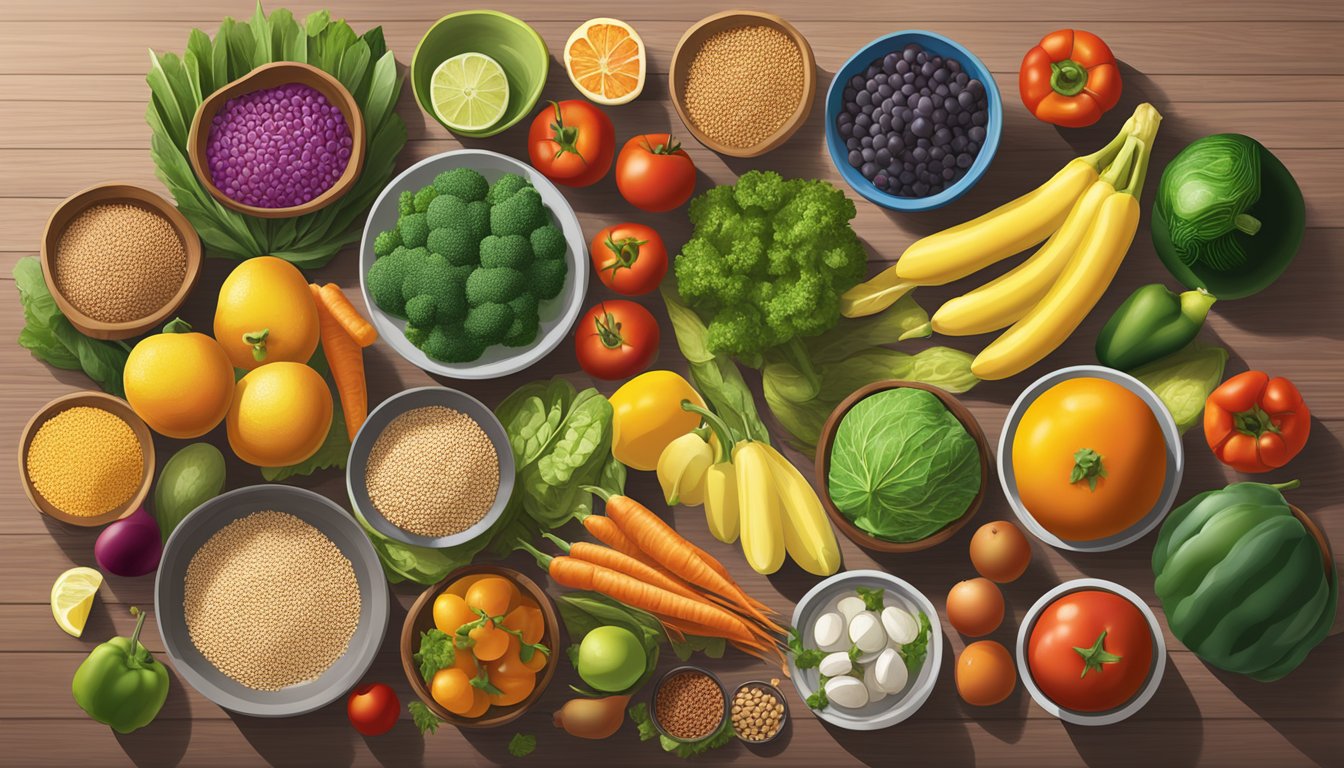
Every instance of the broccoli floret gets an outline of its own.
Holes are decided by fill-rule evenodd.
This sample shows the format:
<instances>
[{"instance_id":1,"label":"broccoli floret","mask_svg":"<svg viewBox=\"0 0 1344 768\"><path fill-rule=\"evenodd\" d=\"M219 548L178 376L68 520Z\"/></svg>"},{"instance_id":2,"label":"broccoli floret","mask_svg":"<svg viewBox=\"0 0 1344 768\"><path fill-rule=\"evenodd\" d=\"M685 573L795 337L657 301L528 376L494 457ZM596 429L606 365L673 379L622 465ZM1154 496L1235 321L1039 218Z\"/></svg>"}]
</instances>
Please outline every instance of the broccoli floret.
<instances>
[{"instance_id":1,"label":"broccoli floret","mask_svg":"<svg viewBox=\"0 0 1344 768\"><path fill-rule=\"evenodd\" d=\"M428 338L434 326L416 326L408 324L405 329L404 334L407 340L417 347L422 347Z\"/></svg>"},{"instance_id":2,"label":"broccoli floret","mask_svg":"<svg viewBox=\"0 0 1344 768\"><path fill-rule=\"evenodd\" d=\"M535 229L548 222L547 212L539 194L535 189L528 188L519 191L503 202L492 207L490 211L490 233L501 236L513 234L527 236Z\"/></svg>"},{"instance_id":3,"label":"broccoli floret","mask_svg":"<svg viewBox=\"0 0 1344 768\"><path fill-rule=\"evenodd\" d=\"M538 304L537 298L530 293L525 292L507 304L513 312L513 320L504 336L503 345L513 347L519 347L529 345L536 339L539 329Z\"/></svg>"},{"instance_id":4,"label":"broccoli floret","mask_svg":"<svg viewBox=\"0 0 1344 768\"><path fill-rule=\"evenodd\" d=\"M466 280L466 295L469 305L474 307L487 303L506 303L521 294L526 289L526 277L517 270L506 268L497 268L491 269L481 268L472 272Z\"/></svg>"},{"instance_id":5,"label":"broccoli floret","mask_svg":"<svg viewBox=\"0 0 1344 768\"><path fill-rule=\"evenodd\" d=\"M483 200L468 202L461 227L469 233L477 242L490 234L490 204Z\"/></svg>"},{"instance_id":6,"label":"broccoli floret","mask_svg":"<svg viewBox=\"0 0 1344 768\"><path fill-rule=\"evenodd\" d=\"M489 185L481 174L473 169L463 167L441 173L434 179L434 188L442 195L452 195L465 202L484 200L489 190Z\"/></svg>"},{"instance_id":7,"label":"broccoli floret","mask_svg":"<svg viewBox=\"0 0 1344 768\"><path fill-rule=\"evenodd\" d=\"M448 363L463 363L472 361L480 357L486 345L466 333L460 322L445 326L443 325L435 326L430 332L421 347L431 358Z\"/></svg>"},{"instance_id":8,"label":"broccoli floret","mask_svg":"<svg viewBox=\"0 0 1344 768\"><path fill-rule=\"evenodd\" d=\"M478 242L463 230L453 227L444 227L430 230L426 245L431 252L442 255L452 266L475 266L479 261ZM447 198L440 197L436 202Z\"/></svg>"},{"instance_id":9,"label":"broccoli floret","mask_svg":"<svg viewBox=\"0 0 1344 768\"><path fill-rule=\"evenodd\" d=\"M405 306L407 320L412 325L422 327L432 326L435 322L436 304L434 297L426 293L414 296L407 301Z\"/></svg>"},{"instance_id":10,"label":"broccoli floret","mask_svg":"<svg viewBox=\"0 0 1344 768\"><path fill-rule=\"evenodd\" d=\"M405 317L405 304L402 289L409 262L407 249L398 246L393 252L374 261L366 277L366 283L375 304L384 311L400 317Z\"/></svg>"},{"instance_id":11,"label":"broccoli floret","mask_svg":"<svg viewBox=\"0 0 1344 768\"><path fill-rule=\"evenodd\" d=\"M515 173L506 173L494 182L489 188L485 200L492 205L498 205L521 189L531 187L531 183L525 178Z\"/></svg>"},{"instance_id":12,"label":"broccoli floret","mask_svg":"<svg viewBox=\"0 0 1344 768\"><path fill-rule=\"evenodd\" d=\"M565 260L537 260L529 267L528 276L528 289L540 300L552 299L560 293L564 286L568 270Z\"/></svg>"},{"instance_id":13,"label":"broccoli floret","mask_svg":"<svg viewBox=\"0 0 1344 768\"><path fill-rule=\"evenodd\" d=\"M431 202L439 195L432 185L418 191L415 195L413 201L413 205L415 213L426 213Z\"/></svg>"},{"instance_id":14,"label":"broccoli floret","mask_svg":"<svg viewBox=\"0 0 1344 768\"><path fill-rule=\"evenodd\" d=\"M484 268L506 267L518 270L525 270L531 263L534 256L528 239L519 235L510 235L502 237L491 235L480 241L480 265Z\"/></svg>"},{"instance_id":15,"label":"broccoli floret","mask_svg":"<svg viewBox=\"0 0 1344 768\"><path fill-rule=\"evenodd\" d=\"M462 221L466 213L466 203L452 195L440 195L430 203L426 212L427 222L432 230L451 227L456 228L462 228Z\"/></svg>"},{"instance_id":16,"label":"broccoli floret","mask_svg":"<svg viewBox=\"0 0 1344 768\"><path fill-rule=\"evenodd\" d=\"M567 251L567 243L562 232L552 224L547 223L535 229L530 234L530 242L534 256L538 259L562 259Z\"/></svg>"},{"instance_id":17,"label":"broccoli floret","mask_svg":"<svg viewBox=\"0 0 1344 768\"><path fill-rule=\"evenodd\" d=\"M398 216L405 216L414 213L414 193L408 190L401 192L398 199Z\"/></svg>"},{"instance_id":18,"label":"broccoli floret","mask_svg":"<svg viewBox=\"0 0 1344 768\"><path fill-rule=\"evenodd\" d=\"M426 320L442 323L460 319L466 314L465 291L465 282L457 271L441 255L429 253L419 249L424 255L410 264L403 282L403 296L406 301L406 310L408 318L418 325L423 325ZM422 297L427 297L432 304L427 308ZM418 313L417 318L410 318L412 309Z\"/></svg>"},{"instance_id":19,"label":"broccoli floret","mask_svg":"<svg viewBox=\"0 0 1344 768\"><path fill-rule=\"evenodd\" d=\"M373 246L374 253L376 257L382 257L388 255L398 247L402 245L400 232L396 228L379 233L376 237Z\"/></svg>"},{"instance_id":20,"label":"broccoli floret","mask_svg":"<svg viewBox=\"0 0 1344 768\"><path fill-rule=\"evenodd\" d=\"M398 226L404 246L410 248L417 248L425 245L429 231L425 213L414 213L401 217Z\"/></svg>"},{"instance_id":21,"label":"broccoli floret","mask_svg":"<svg viewBox=\"0 0 1344 768\"><path fill-rule=\"evenodd\" d=\"M470 335L488 346L502 341L514 318L513 311L508 304L496 303L485 303L470 309L464 321L464 330Z\"/></svg>"}]
</instances>

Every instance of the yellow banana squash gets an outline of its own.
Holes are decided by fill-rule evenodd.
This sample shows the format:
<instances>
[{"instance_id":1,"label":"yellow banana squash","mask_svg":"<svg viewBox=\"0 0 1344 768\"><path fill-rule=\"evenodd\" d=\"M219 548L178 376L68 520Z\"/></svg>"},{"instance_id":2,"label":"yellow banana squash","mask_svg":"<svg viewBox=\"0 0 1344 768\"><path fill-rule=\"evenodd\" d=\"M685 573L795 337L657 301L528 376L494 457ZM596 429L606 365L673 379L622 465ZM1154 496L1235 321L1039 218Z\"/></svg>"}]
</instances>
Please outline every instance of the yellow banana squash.
<instances>
[{"instance_id":1,"label":"yellow banana squash","mask_svg":"<svg viewBox=\"0 0 1344 768\"><path fill-rule=\"evenodd\" d=\"M772 574L782 566L785 554L781 501L775 487L772 462L763 443L744 441L733 450L733 465L736 469L738 507L741 518L740 529L742 549L748 564L760 574Z\"/></svg>"},{"instance_id":2,"label":"yellow banana squash","mask_svg":"<svg viewBox=\"0 0 1344 768\"><path fill-rule=\"evenodd\" d=\"M774 479L779 495L783 512L782 525L786 553L804 570L817 576L828 576L837 572L840 566L840 554L835 534L816 491L799 470L775 449L767 446L766 450L771 460Z\"/></svg>"}]
</instances>

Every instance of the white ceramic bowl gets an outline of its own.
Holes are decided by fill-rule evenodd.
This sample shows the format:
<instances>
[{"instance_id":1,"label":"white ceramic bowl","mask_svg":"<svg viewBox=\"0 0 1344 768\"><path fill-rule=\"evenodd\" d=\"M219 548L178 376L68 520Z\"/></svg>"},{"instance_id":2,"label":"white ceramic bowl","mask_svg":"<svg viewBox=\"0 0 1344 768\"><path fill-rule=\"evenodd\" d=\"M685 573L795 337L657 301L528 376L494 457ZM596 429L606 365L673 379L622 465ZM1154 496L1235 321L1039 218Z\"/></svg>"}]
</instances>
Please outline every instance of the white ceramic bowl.
<instances>
[{"instance_id":1,"label":"white ceramic bowl","mask_svg":"<svg viewBox=\"0 0 1344 768\"><path fill-rule=\"evenodd\" d=\"M814 647L810 635L811 627L820 615L831 610L841 598L854 595L856 586L885 589L886 604L898 606L914 615L922 611L928 617L931 627L925 662L919 673L909 679L904 690L858 709L844 709L832 706L810 711L821 720L841 728L858 731L880 730L897 724L909 718L928 700L937 682L943 651L943 635L936 607L924 594L905 581L882 571L872 570L851 570L834 575L817 584L799 600L792 617L792 625L797 627L808 647ZM819 673L817 669L800 670L790 656L788 663L791 681L800 697L805 700L819 688Z\"/></svg>"},{"instance_id":2,"label":"white ceramic bowl","mask_svg":"<svg viewBox=\"0 0 1344 768\"><path fill-rule=\"evenodd\" d=\"M558 188L532 167L505 155L480 149L460 149L429 157L408 168L391 181L376 200L367 219L360 248L361 289L372 321L379 334L399 355L424 370L437 375L458 379L492 379L512 374L528 368L551 352L564 340L582 310L588 281L589 265L585 241L578 219ZM431 184L436 176L459 167L473 168L491 183L506 173L516 173L528 179L536 188L569 245L565 257L569 267L564 287L556 298L541 302L539 309L541 325L537 338L530 346L514 348L497 345L488 348L481 357L468 363L450 364L434 360L406 339L404 334L405 320L386 313L372 301L365 279L375 259L373 244L378 233L393 228L398 220L397 206L400 193L405 190L416 191Z\"/></svg>"},{"instance_id":3,"label":"white ceramic bowl","mask_svg":"<svg viewBox=\"0 0 1344 768\"><path fill-rule=\"evenodd\" d=\"M1105 726L1123 721L1144 707L1155 694L1163 677L1167 655L1164 637L1155 615L1139 596L1122 585L1102 579L1080 578L1060 584L1043 595L1029 610L1020 625L1016 646L1016 654L1019 677L1035 702L1046 711L1065 722L1087 726ZM1082 712L1064 708L1052 701L1036 685L1031 675L1027 659L1027 647L1034 626L1041 613L1056 600L1068 594L1084 590L1100 590L1119 595L1138 608L1145 618L1152 634L1154 646L1152 665L1145 686L1122 707L1102 712Z\"/></svg>"},{"instance_id":4,"label":"white ceramic bowl","mask_svg":"<svg viewBox=\"0 0 1344 768\"><path fill-rule=\"evenodd\" d=\"M1183 476L1184 456L1181 435L1171 414L1153 391L1134 377L1114 369L1095 365L1078 365L1057 370L1042 377L1027 387L1014 403L1008 413L999 441L997 459L999 477L1004 493L1020 522L1036 537L1058 549L1083 552L1098 552L1118 549L1141 538L1160 524L1175 502ZM1130 528L1108 537L1089 541L1066 540L1050 532L1035 519L1023 503L1017 490L1012 461L1012 449L1018 426L1026 410L1041 394L1063 381L1075 378L1098 378L1119 384L1140 397L1151 410L1163 435L1166 448L1166 474L1161 492L1152 509Z\"/></svg>"}]
</instances>

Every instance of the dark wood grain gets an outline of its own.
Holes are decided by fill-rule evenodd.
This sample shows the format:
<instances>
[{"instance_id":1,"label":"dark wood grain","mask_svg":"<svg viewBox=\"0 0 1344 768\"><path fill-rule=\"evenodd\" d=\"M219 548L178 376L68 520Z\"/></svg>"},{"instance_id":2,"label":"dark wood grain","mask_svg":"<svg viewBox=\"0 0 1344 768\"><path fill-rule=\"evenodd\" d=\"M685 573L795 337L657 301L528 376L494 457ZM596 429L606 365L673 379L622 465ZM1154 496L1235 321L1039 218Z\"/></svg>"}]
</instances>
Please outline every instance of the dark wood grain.
<instances>
[{"instance_id":1,"label":"dark wood grain","mask_svg":"<svg viewBox=\"0 0 1344 768\"><path fill-rule=\"evenodd\" d=\"M934 29L966 44L990 66L1004 97L1005 123L999 154L981 185L949 208L926 214L892 214L862 202L854 224L877 271L918 237L973 216L1031 188L1076 153L1103 143L1138 100L1152 101L1165 116L1153 162L1158 170L1186 143L1209 132L1240 131L1257 137L1286 163L1307 197L1308 230L1298 259L1280 281L1256 297L1215 305L1204 334L1230 350L1229 374L1254 367L1290 377L1300 386L1317 419L1307 451L1271 480L1302 479L1290 498L1334 541L1344 541L1344 309L1344 133L1344 59L1339 52L1344 4L1320 0L1267 4L1260 0L1076 2L1066 8L1025 0L909 5L866 0L841 6L782 0L767 5L799 28L816 52L820 93L803 128L779 149L754 160L724 158L688 141L704 189L754 167L839 181L824 148L821 100L831 75L851 53L876 35L904 28ZM533 711L503 729L469 732L446 727L423 739L405 715L390 735L366 740L350 729L339 704L291 721L230 716L176 679L158 722L124 737L85 718L71 699L69 678L95 643L133 628L129 606L153 607L153 579L107 579L82 640L62 634L51 619L48 596L53 578L69 566L93 564L94 532L59 523L31 508L12 469L0 482L0 664L9 688L0 701L0 764L21 766L224 766L685 765L625 728L606 743L586 743L567 737L549 724L577 677L565 662ZM252 0L6 0L0 8L0 327L0 433L15 447L25 421L50 398L90 386L80 374L46 368L12 343L23 322L8 272L17 258L37 253L43 224L61 198L101 180L122 179L163 193L148 156L146 49L180 51L193 25L213 33L223 15L251 16ZM1339 765L1344 744L1344 645L1339 624L1299 671L1268 685L1211 669L1176 641L1157 612L1171 654L1161 690L1145 710L1121 725L1095 729L1064 725L1031 703L1021 689L995 708L969 708L956 696L951 661L966 643L953 632L934 696L914 718L888 731L864 734L833 730L812 717L786 682L792 719L780 740L762 749L733 744L701 760L710 763L812 765L1247 766ZM1123 62L1126 96L1120 108L1094 129L1064 132L1033 120L1016 97L1016 68L1023 52L1046 32L1070 23L1105 36ZM619 136L681 127L667 96L666 73L676 42L691 22L729 6L709 0L624 6L584 1L503 0L492 5L533 22L554 55L546 98L576 96L555 55L575 25L594 15L616 15L636 25L650 52L650 77L643 97L611 111ZM1139 284L1170 280L1153 253L1145 222L1115 283L1069 343L1042 363L1009 381L984 383L962 397L995 448L1008 406L1030 380L1059 366L1092 361L1092 340L1109 313ZM1156 607L1150 561L1154 533L1120 551L1091 555L1062 553L1033 540L1033 563L1022 578L1005 588L1008 619L992 637L1008 644L1033 600L1061 581L1083 575L1119 581ZM883 568L910 581L940 606L950 586L973 573L966 550L973 524L936 548L909 554L875 555L841 538L845 568ZM380 22L402 67L428 24L454 8L421 0L304 0L285 4L299 15L326 6L361 30ZM700 509L668 510L677 530L723 559L748 591L786 616L816 579L789 563L770 579L751 572L738 550L712 540ZM588 189L566 192L588 233L623 218L653 224L675 248L689 234L684 214L645 215L622 203L610 178ZM367 352L371 403L434 380L379 343ZM587 386L565 345L527 372L490 382L449 382L492 405L527 380L562 375ZM462 145L418 109L406 83L398 107L411 137L398 166ZM414 698L402 675L396 634L419 586L396 585L388 637L369 678L392 683L404 703ZM1212 459L1197 429L1185 438L1187 461L1183 499L1236 477ZM207 328L227 262L209 261L182 314ZM358 292L356 256L350 249L313 277ZM712 665L729 686L771 671L732 653ZM520 125L496 137L466 144L523 156L526 127ZM330 472L295 482L346 504L344 478ZM975 523L1013 516L993 480ZM510 759L505 746L514 733L536 734L539 751L525 760ZM258 471L230 458L228 487L260 483ZM965 282L917 293L928 308L970 286ZM652 503L659 495L653 478L632 477L631 493ZM902 348L943 344L976 351L983 338L917 341ZM670 334L665 334L659 365L683 368ZM529 559L516 556L505 562L548 584ZM185 443L158 438L156 448L165 457ZM789 450L787 455L811 476L811 457ZM154 653L162 652L157 630L143 638ZM224 447L222 427L207 439Z\"/></svg>"}]
</instances>

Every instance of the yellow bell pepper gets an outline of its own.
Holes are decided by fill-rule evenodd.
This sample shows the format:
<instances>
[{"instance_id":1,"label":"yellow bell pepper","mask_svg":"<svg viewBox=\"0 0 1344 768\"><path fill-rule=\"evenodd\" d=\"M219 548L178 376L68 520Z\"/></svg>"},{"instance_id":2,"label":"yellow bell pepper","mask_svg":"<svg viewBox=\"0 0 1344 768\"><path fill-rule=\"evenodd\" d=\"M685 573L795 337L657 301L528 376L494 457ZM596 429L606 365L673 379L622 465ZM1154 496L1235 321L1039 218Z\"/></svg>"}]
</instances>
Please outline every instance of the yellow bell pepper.
<instances>
[{"instance_id":1,"label":"yellow bell pepper","mask_svg":"<svg viewBox=\"0 0 1344 768\"><path fill-rule=\"evenodd\" d=\"M684 400L704 408L704 400L683 377L672 371L658 370L647 372L628 381L609 398L613 409L612 456L631 469L653 472L664 449L674 440L696 429L700 423L700 416L680 407Z\"/></svg>"}]
</instances>

